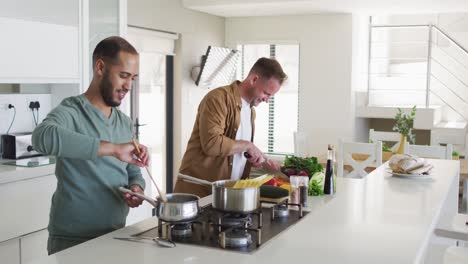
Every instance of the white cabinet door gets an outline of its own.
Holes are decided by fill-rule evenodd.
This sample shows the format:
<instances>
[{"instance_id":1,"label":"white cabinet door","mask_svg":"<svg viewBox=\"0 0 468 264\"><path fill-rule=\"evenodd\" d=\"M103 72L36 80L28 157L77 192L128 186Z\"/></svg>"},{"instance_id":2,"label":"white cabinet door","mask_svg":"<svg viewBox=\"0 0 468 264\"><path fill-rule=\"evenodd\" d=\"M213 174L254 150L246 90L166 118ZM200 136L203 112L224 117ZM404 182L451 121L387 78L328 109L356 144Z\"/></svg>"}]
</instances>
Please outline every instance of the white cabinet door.
<instances>
[{"instance_id":1,"label":"white cabinet door","mask_svg":"<svg viewBox=\"0 0 468 264\"><path fill-rule=\"evenodd\" d=\"M80 69L79 56L80 52L79 21L79 1L73 0L47 0L41 1L17 0L3 2L0 11L0 33L1 37L0 48L0 82L7 83L80 83Z\"/></svg>"},{"instance_id":2,"label":"white cabinet door","mask_svg":"<svg viewBox=\"0 0 468 264\"><path fill-rule=\"evenodd\" d=\"M10 239L22 236L29 233L44 229L47 227L49 220L49 215L52 196L56 188L56 178L54 174L0 185L0 211L2 215L0 222L0 241L4 241Z\"/></svg>"},{"instance_id":3,"label":"white cabinet door","mask_svg":"<svg viewBox=\"0 0 468 264\"><path fill-rule=\"evenodd\" d=\"M34 260L44 257L48 255L47 251L47 247L48 231L46 230L43 230L36 232L20 238L21 256L21 263L29 263Z\"/></svg>"},{"instance_id":4,"label":"white cabinet door","mask_svg":"<svg viewBox=\"0 0 468 264\"><path fill-rule=\"evenodd\" d=\"M15 264L20 264L20 248L19 239L14 239L0 243L0 262L2 263Z\"/></svg>"}]
</instances>

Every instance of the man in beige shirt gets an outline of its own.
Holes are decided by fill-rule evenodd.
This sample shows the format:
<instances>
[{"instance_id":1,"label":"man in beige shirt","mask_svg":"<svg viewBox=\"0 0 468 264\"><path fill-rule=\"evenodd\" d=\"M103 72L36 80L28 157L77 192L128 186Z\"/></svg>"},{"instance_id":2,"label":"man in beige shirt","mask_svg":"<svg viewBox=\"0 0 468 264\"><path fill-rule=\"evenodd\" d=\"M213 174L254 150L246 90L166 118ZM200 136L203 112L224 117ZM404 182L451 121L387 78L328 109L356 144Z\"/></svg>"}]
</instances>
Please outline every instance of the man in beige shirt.
<instances>
[{"instance_id":1,"label":"man in beige shirt","mask_svg":"<svg viewBox=\"0 0 468 264\"><path fill-rule=\"evenodd\" d=\"M259 167L264 160L264 166L278 170L280 166L266 158L261 150L253 144L254 133L255 109L251 106L258 106L261 102L266 102L279 91L282 84L287 77L279 63L275 59L260 58L253 66L245 80L234 82L230 85L218 88L211 91L204 97L199 106L197 116L180 169L180 173L213 182L220 180L246 178L250 175L251 166ZM192 193L203 197L211 194L211 188L186 182L179 178L175 187L175 192ZM244 151L251 156L248 160L243 156Z\"/></svg>"}]
</instances>

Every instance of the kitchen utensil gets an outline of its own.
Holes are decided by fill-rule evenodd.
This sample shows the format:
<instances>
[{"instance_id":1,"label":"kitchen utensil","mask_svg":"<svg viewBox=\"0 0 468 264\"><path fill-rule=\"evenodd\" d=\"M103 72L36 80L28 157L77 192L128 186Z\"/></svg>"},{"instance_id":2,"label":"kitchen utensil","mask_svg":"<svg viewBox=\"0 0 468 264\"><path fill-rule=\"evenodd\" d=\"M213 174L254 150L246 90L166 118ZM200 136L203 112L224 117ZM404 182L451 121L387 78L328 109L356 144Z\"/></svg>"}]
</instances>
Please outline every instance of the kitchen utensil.
<instances>
[{"instance_id":1,"label":"kitchen utensil","mask_svg":"<svg viewBox=\"0 0 468 264\"><path fill-rule=\"evenodd\" d=\"M153 241L155 241L158 245L169 248L173 248L177 246L176 245L174 241L167 239L165 239L160 237L156 237L158 238L154 238Z\"/></svg>"},{"instance_id":2,"label":"kitchen utensil","mask_svg":"<svg viewBox=\"0 0 468 264\"><path fill-rule=\"evenodd\" d=\"M139 193L133 192L123 187L119 187L119 191L133 195L145 200L151 204L156 208L156 216L162 220L169 222L178 222L189 221L195 219L200 211L199 204L199 197L195 195L190 194L174 193L167 195L167 201L157 200L151 198L145 195Z\"/></svg>"},{"instance_id":3,"label":"kitchen utensil","mask_svg":"<svg viewBox=\"0 0 468 264\"><path fill-rule=\"evenodd\" d=\"M281 171L270 168L266 162L267 162L267 158L263 158L261 162L261 169L268 174L279 178L285 182L289 182L289 177ZM251 157L250 153L244 152L244 157L248 159L252 158Z\"/></svg>"},{"instance_id":4,"label":"kitchen utensil","mask_svg":"<svg viewBox=\"0 0 468 264\"><path fill-rule=\"evenodd\" d=\"M148 167L146 165L145 168L149 176L157 190L162 201L167 202L167 199L165 193L160 190L153 177ZM133 140L133 144L138 154L142 153L141 152L139 147L138 144L134 138Z\"/></svg>"},{"instance_id":5,"label":"kitchen utensil","mask_svg":"<svg viewBox=\"0 0 468 264\"><path fill-rule=\"evenodd\" d=\"M212 199L213 197L212 205L215 209L226 212L237 213L249 213L258 209L260 205L260 192L259 187L255 187L241 188L237 189L233 187L237 181L229 180L223 180L211 182L179 173L179 178L187 182L212 187Z\"/></svg>"},{"instance_id":6,"label":"kitchen utensil","mask_svg":"<svg viewBox=\"0 0 468 264\"><path fill-rule=\"evenodd\" d=\"M6 134L1 136L1 138L3 149L2 157L5 159L19 159L29 157L41 156L44 155L35 150L32 145L32 133L17 133L13 134Z\"/></svg>"},{"instance_id":7,"label":"kitchen utensil","mask_svg":"<svg viewBox=\"0 0 468 264\"><path fill-rule=\"evenodd\" d=\"M288 196L276 198L272 198L262 197L261 196L260 201L265 202L277 204L281 203L288 199L289 199L289 194Z\"/></svg>"},{"instance_id":8,"label":"kitchen utensil","mask_svg":"<svg viewBox=\"0 0 468 264\"><path fill-rule=\"evenodd\" d=\"M136 242L140 242L143 240L150 240L155 242L159 245L163 247L172 248L176 247L176 245L174 241L167 239L166 239L159 237L153 238L138 236L140 237L114 237L114 239L125 241Z\"/></svg>"}]
</instances>

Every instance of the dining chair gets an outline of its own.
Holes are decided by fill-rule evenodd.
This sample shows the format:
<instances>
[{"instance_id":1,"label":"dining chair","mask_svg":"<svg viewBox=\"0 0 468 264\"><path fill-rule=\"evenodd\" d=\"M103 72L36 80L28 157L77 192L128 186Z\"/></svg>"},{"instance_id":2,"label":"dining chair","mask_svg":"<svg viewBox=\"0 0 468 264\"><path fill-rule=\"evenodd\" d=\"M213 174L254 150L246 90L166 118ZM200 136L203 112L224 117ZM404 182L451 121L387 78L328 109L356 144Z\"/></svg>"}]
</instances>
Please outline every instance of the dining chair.
<instances>
[{"instance_id":1,"label":"dining chair","mask_svg":"<svg viewBox=\"0 0 468 264\"><path fill-rule=\"evenodd\" d=\"M459 242L464 242L465 244L468 240L468 228L466 223L468 222L468 214L456 214L451 223L450 228L446 229L441 229L437 228L434 233L438 236L453 239L457 241L457 246L452 246L446 249L443 259L443 264L449 264L468 263L468 248L458 246Z\"/></svg>"},{"instance_id":2,"label":"dining chair","mask_svg":"<svg viewBox=\"0 0 468 264\"><path fill-rule=\"evenodd\" d=\"M443 264L464 264L468 263L468 247L452 246L445 251L443 258Z\"/></svg>"},{"instance_id":3,"label":"dining chair","mask_svg":"<svg viewBox=\"0 0 468 264\"><path fill-rule=\"evenodd\" d=\"M468 227L466 223L468 222L468 214L462 214L458 213L453 217L449 226L448 227L440 228L436 228L434 233L439 236L453 239L458 240L468 241Z\"/></svg>"},{"instance_id":4,"label":"dining chair","mask_svg":"<svg viewBox=\"0 0 468 264\"><path fill-rule=\"evenodd\" d=\"M344 141L340 139L339 142L337 154L337 177L344 177L344 168L345 164L351 166L353 170L348 173L345 177L364 177L368 174L365 170L366 167L368 167L374 163L379 167L382 163L382 142L380 141L372 143L345 142L344 142ZM362 154L368 156L364 161L358 161L353 158L352 154Z\"/></svg>"},{"instance_id":5,"label":"dining chair","mask_svg":"<svg viewBox=\"0 0 468 264\"><path fill-rule=\"evenodd\" d=\"M376 130L370 128L369 133L369 142L374 143L378 141L385 142L393 142L395 143L391 148L392 151L396 151L398 149L400 140L401 140L401 134L396 132L374 131Z\"/></svg>"},{"instance_id":6,"label":"dining chair","mask_svg":"<svg viewBox=\"0 0 468 264\"><path fill-rule=\"evenodd\" d=\"M453 145L451 144L447 144L446 146L434 145L429 146L425 145L410 145L407 141L405 144L405 153L414 155L425 158L446 159L451 160L452 158Z\"/></svg>"},{"instance_id":7,"label":"dining chair","mask_svg":"<svg viewBox=\"0 0 468 264\"><path fill-rule=\"evenodd\" d=\"M448 144L452 144L453 146L453 150L459 151L460 155L464 157L468 155L468 134L461 135L457 134L453 135L436 130L431 130L430 141L432 146L433 145Z\"/></svg>"}]
</instances>

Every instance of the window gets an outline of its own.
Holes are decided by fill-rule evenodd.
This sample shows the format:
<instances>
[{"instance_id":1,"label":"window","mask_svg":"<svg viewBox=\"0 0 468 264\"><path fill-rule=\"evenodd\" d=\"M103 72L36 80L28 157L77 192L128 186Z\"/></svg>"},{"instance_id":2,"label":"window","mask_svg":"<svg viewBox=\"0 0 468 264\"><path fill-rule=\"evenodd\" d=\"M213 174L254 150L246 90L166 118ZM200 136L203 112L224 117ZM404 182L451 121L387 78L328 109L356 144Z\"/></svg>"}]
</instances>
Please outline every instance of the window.
<instances>
[{"instance_id":1,"label":"window","mask_svg":"<svg viewBox=\"0 0 468 264\"><path fill-rule=\"evenodd\" d=\"M256 109L255 136L254 143L263 151L267 153L284 154L289 154L294 152L294 132L297 131L298 123L298 102L299 80L299 45L256 44L250 44L248 45L240 45L236 48L241 51L241 60L238 65L237 76L238 80L243 80L248 74L254 63L261 57L268 57L277 59L288 76L288 80L283 85L279 92L275 96L271 98L268 104L261 104Z\"/></svg>"}]
</instances>

